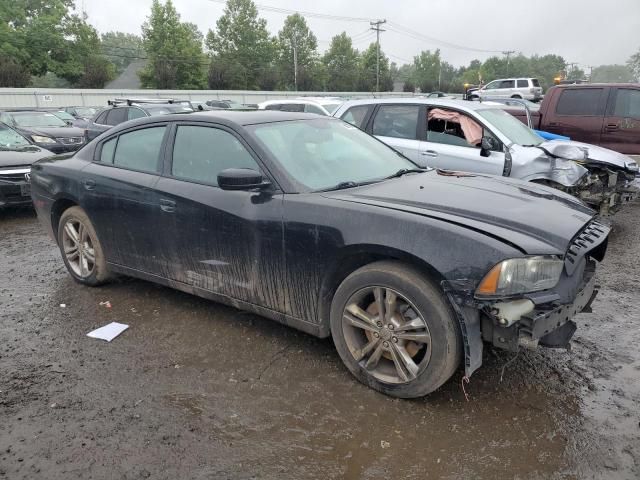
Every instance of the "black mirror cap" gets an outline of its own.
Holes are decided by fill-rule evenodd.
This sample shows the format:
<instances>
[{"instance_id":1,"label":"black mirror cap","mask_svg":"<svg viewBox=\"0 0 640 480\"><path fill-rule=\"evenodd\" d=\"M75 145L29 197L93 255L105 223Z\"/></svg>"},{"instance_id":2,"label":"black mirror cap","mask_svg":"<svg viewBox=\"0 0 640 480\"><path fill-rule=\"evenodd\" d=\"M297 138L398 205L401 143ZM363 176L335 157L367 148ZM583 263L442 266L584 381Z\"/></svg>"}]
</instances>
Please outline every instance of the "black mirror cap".
<instances>
[{"instance_id":1,"label":"black mirror cap","mask_svg":"<svg viewBox=\"0 0 640 480\"><path fill-rule=\"evenodd\" d=\"M262 189L269 186L270 182L263 177L262 174L252 169L238 169L233 168L229 169L226 169L220 172L217 177L218 186L224 190L247 190Z\"/></svg>"},{"instance_id":2,"label":"black mirror cap","mask_svg":"<svg viewBox=\"0 0 640 480\"><path fill-rule=\"evenodd\" d=\"M497 147L496 143L494 139L490 137L483 137L481 143L481 148L484 150L490 151L495 149Z\"/></svg>"}]
</instances>

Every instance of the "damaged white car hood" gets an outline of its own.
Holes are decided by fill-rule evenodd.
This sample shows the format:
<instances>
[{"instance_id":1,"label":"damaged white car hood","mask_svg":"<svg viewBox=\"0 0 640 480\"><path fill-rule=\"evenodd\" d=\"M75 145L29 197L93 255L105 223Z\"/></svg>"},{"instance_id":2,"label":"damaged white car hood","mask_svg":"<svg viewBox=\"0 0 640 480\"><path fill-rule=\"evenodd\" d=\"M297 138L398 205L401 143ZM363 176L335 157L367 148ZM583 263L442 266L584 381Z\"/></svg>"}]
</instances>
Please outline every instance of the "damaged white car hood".
<instances>
[{"instance_id":1,"label":"damaged white car hood","mask_svg":"<svg viewBox=\"0 0 640 480\"><path fill-rule=\"evenodd\" d=\"M613 166L633 172L638 172L638 166L636 161L626 155L598 146L575 141L552 140L543 143L539 146L563 158L574 160L571 154L564 156L569 147L574 147L587 152L587 159L612 165Z\"/></svg>"}]
</instances>

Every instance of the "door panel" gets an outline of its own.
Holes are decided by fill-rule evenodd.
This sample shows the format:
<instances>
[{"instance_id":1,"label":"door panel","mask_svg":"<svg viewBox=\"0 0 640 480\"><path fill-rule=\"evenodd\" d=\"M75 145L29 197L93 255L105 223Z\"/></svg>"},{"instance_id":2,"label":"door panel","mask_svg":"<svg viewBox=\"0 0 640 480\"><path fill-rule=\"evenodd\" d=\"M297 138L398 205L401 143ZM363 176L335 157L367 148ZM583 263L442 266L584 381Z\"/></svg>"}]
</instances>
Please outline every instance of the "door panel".
<instances>
[{"instance_id":1,"label":"door panel","mask_svg":"<svg viewBox=\"0 0 640 480\"><path fill-rule=\"evenodd\" d=\"M549 111L543 119L545 130L552 133L568 136L572 140L595 144L600 144L603 119L609 88L595 88L591 87L577 88L571 87L562 90L555 106L555 111Z\"/></svg>"},{"instance_id":2,"label":"door panel","mask_svg":"<svg viewBox=\"0 0 640 480\"><path fill-rule=\"evenodd\" d=\"M504 153L500 152L491 152L487 158L480 155L481 149L428 141L424 143L424 149L421 153L425 162L430 166L438 168L490 174L495 175L502 175L504 166Z\"/></svg>"},{"instance_id":3,"label":"door panel","mask_svg":"<svg viewBox=\"0 0 640 480\"><path fill-rule=\"evenodd\" d=\"M626 88L619 88L614 91L613 90L602 127L601 146L623 153L631 155L640 155L640 89Z\"/></svg>"},{"instance_id":4,"label":"door panel","mask_svg":"<svg viewBox=\"0 0 640 480\"><path fill-rule=\"evenodd\" d=\"M423 109L420 105L394 104L381 104L374 113L370 123L370 132L379 139L420 165L423 164L423 157L420 155L421 145L419 134Z\"/></svg>"}]
</instances>

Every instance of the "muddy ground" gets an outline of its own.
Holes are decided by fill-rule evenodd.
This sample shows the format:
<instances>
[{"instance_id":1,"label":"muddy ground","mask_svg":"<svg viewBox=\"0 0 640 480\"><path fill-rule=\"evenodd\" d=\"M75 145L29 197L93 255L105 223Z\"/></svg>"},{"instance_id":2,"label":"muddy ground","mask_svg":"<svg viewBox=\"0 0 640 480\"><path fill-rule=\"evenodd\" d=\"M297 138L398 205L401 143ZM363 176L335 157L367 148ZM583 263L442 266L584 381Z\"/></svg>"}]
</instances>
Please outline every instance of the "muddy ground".
<instances>
[{"instance_id":1,"label":"muddy ground","mask_svg":"<svg viewBox=\"0 0 640 480\"><path fill-rule=\"evenodd\" d=\"M594 314L578 315L579 328L571 351L522 352L518 357L502 352L485 352L485 364L466 387L470 401L466 401L459 374L428 398L410 401L390 399L357 383L342 366L330 340L319 340L268 320L146 282L126 279L95 290L75 284L65 271L56 246L46 237L31 210L0 212L0 479L125 479L426 478L527 479L640 478L640 202L617 215L608 255L598 273L601 292L594 304ZM86 337L86 332L112 321L127 323L131 328L110 344ZM110 309L99 303L108 300L113 304Z\"/></svg>"}]
</instances>

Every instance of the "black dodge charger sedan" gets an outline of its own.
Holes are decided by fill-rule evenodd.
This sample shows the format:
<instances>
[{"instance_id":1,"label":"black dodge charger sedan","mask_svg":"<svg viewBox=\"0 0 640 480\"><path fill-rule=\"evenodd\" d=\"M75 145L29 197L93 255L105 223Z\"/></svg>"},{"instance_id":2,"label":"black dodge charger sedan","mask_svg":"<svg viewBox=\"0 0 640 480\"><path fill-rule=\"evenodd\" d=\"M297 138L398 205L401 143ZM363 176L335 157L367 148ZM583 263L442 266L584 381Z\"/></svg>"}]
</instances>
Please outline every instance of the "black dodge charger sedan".
<instances>
[{"instance_id":1,"label":"black dodge charger sedan","mask_svg":"<svg viewBox=\"0 0 640 480\"><path fill-rule=\"evenodd\" d=\"M108 131L74 155L41 160L32 169L32 194L38 215L57 242L71 277L86 285L99 285L117 273L145 279L260 314L322 338L331 335L344 364L362 383L387 394L405 398L425 395L443 385L463 362L467 377L481 365L483 342L512 351L524 348L567 346L575 330L574 315L589 308L594 296L594 265L604 257L609 229L596 221L594 212L572 197L552 189L499 177L422 169L376 139L340 120L297 113L213 111L134 120Z\"/></svg>"}]
</instances>

